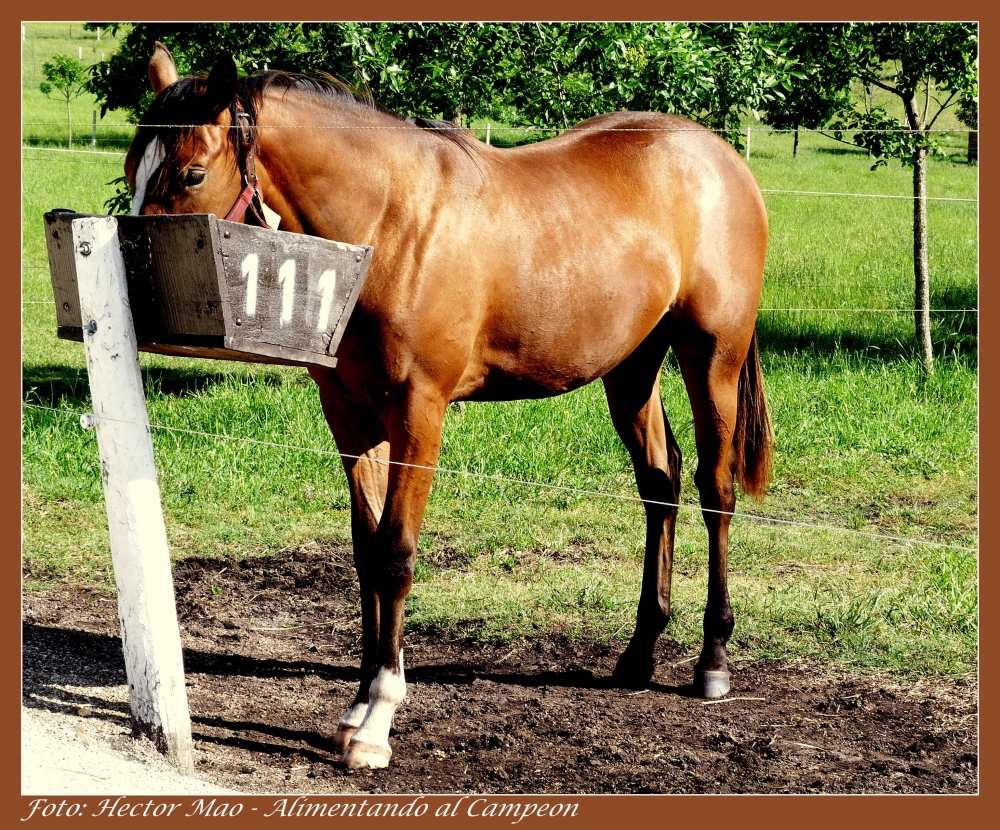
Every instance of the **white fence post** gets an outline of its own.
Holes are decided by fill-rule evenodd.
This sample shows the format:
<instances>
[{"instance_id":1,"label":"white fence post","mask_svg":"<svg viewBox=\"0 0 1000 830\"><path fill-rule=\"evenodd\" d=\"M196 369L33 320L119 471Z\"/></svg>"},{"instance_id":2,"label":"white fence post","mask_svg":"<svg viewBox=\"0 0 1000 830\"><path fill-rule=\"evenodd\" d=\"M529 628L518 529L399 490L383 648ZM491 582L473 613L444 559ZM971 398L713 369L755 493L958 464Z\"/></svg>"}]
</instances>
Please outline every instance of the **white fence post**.
<instances>
[{"instance_id":1,"label":"white fence post","mask_svg":"<svg viewBox=\"0 0 1000 830\"><path fill-rule=\"evenodd\" d=\"M116 221L113 217L89 217L72 220L73 242L86 355L96 426L108 519L133 726L150 737L177 767L193 772L192 738L169 556L153 454L153 450Z\"/></svg>"},{"instance_id":2,"label":"white fence post","mask_svg":"<svg viewBox=\"0 0 1000 830\"><path fill-rule=\"evenodd\" d=\"M750 142L751 130L749 125L747 129L746 150L746 162L749 163L750 161Z\"/></svg>"}]
</instances>

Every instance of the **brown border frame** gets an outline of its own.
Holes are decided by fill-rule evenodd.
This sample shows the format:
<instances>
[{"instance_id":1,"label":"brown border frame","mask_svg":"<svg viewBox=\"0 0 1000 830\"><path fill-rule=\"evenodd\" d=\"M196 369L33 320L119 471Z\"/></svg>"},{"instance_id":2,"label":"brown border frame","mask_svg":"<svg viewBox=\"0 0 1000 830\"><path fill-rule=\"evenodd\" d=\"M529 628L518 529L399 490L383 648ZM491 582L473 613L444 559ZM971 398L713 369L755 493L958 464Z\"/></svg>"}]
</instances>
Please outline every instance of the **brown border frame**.
<instances>
[{"instance_id":1,"label":"brown border frame","mask_svg":"<svg viewBox=\"0 0 1000 830\"><path fill-rule=\"evenodd\" d=\"M513 0L490 8L447 0L376 0L360 8L310 0L293 0L280 6L283 19L414 19L635 20L685 17L709 20L912 19L980 20L981 50L981 140L980 189L989 195L980 205L980 227L998 228L998 203L989 197L998 167L993 165L998 123L996 41L998 12L980 1L944 6L922 0L881 2L877 6L856 0L820 7L782 0L747 5L727 0L710 0L681 7L644 0L627 0L612 4L583 0ZM739 827L835 826L854 821L865 827L911 827L968 826L997 812L989 808L997 799L995 757L996 712L988 702L995 692L996 665L989 658L996 642L997 612L992 603L981 603L980 636L981 689L980 796L580 796L580 811L572 826L620 826L624 821L649 822L654 826L706 822ZM0 467L0 525L10 539L20 530L20 427L20 396L14 394L20 378L19 258L20 254L20 192L2 205L1 250L8 250L9 276L0 291L0 445L9 461ZM0 815L11 822L29 815L29 798L20 793L19 717L9 716L20 711L19 675L11 669L20 663L18 559L11 550L3 566L0 646L7 671L0 685L0 710L8 713L0 728L10 765L1 780ZM20 19L75 20L84 12L92 19L211 19L204 3L181 0L157 9L116 0L103 0L83 6L63 0L51 0L34 16L17 14L18 8L6 7L0 62L8 107L20 106ZM991 326L980 326L980 421L998 422L1000 411L990 365L995 365L998 347ZM1000 286L992 277L998 255L981 246L980 302L985 319L991 320L997 309ZM244 0L236 5L215 2L209 7L218 19L273 19L278 7L256 0ZM20 183L20 132L9 128L0 136L3 179ZM266 826L262 813L274 802L270 796L248 796L237 799L246 804L240 825ZM998 530L992 511L984 511L981 526L981 551L991 551ZM989 555L980 562L980 589L996 583L997 562ZM987 465L979 481L983 496L996 491L997 477ZM988 432L980 435L980 457L993 457L998 439ZM414 826L431 825L434 808L448 797L429 797L429 816L408 821ZM156 821L197 826L210 820L176 817ZM91 796L86 818L98 800ZM549 824L570 824L566 821L547 820ZM528 819L521 826L542 824ZM85 800L67 796L67 803ZM311 825L323 820L298 820Z\"/></svg>"}]
</instances>

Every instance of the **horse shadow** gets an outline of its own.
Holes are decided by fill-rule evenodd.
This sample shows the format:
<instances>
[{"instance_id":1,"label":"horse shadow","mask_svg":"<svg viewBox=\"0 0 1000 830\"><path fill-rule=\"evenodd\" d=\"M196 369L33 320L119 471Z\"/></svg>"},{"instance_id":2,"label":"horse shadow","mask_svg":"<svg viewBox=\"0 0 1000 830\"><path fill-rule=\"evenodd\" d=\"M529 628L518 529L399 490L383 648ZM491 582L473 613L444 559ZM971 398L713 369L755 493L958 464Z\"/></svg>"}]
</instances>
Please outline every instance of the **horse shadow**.
<instances>
[{"instance_id":1,"label":"horse shadow","mask_svg":"<svg viewBox=\"0 0 1000 830\"><path fill-rule=\"evenodd\" d=\"M22 704L28 708L77 715L84 713L127 729L132 725L128 702L110 700L100 692L100 688L127 684L121 638L104 634L29 623L22 624ZM195 714L191 718L195 740L204 743L222 745L272 756L287 755L292 750L310 763L330 763L330 735L307 729L294 729L272 723ZM585 690L619 690L610 678L585 669L525 671L513 669L509 671L479 669L456 663L408 666L407 683L432 686L472 686L477 680L543 691L549 686ZM186 675L242 676L265 679L302 677L304 671L329 682L357 683L360 677L357 668L308 660L283 660L184 648L183 656ZM650 682L643 688L663 694L694 697L693 687ZM225 735L212 734L217 728L231 734ZM267 736L257 740L252 734Z\"/></svg>"},{"instance_id":2,"label":"horse shadow","mask_svg":"<svg viewBox=\"0 0 1000 830\"><path fill-rule=\"evenodd\" d=\"M55 364L24 365L22 375L22 398L25 403L48 407L77 409L90 405L90 388L86 367ZM142 371L144 389L149 393L181 398L194 396L209 390L214 386L232 380L233 372L207 371L203 368L167 367L145 367ZM241 382L261 386L273 386L282 384L281 374L272 368L255 367L241 375ZM251 364L240 364L244 369Z\"/></svg>"}]
</instances>

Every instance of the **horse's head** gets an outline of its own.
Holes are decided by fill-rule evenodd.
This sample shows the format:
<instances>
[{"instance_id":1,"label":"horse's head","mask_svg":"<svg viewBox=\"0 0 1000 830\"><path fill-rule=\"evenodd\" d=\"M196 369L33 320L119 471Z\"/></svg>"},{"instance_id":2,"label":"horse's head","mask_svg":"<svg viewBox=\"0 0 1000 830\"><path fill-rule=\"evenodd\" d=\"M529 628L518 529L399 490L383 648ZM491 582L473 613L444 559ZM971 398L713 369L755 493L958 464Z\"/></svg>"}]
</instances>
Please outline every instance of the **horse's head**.
<instances>
[{"instance_id":1,"label":"horse's head","mask_svg":"<svg viewBox=\"0 0 1000 830\"><path fill-rule=\"evenodd\" d=\"M211 213L224 217L240 195L242 182L238 163L241 130L233 128L233 105L237 98L237 70L231 55L223 55L208 76L179 79L173 57L162 44L158 43L149 65L149 76L156 98L143 118L126 156L125 173L133 194L132 214L177 213Z\"/></svg>"}]
</instances>

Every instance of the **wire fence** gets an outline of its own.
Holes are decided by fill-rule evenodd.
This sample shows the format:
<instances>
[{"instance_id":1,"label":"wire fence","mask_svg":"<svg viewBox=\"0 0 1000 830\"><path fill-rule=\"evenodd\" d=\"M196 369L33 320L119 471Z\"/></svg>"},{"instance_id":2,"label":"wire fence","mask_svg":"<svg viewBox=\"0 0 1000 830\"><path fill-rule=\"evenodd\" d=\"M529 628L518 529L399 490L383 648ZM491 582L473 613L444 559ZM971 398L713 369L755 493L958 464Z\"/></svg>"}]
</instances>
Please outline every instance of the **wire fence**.
<instances>
[{"instance_id":1,"label":"wire fence","mask_svg":"<svg viewBox=\"0 0 1000 830\"><path fill-rule=\"evenodd\" d=\"M405 467L499 483L591 497L726 516L782 526L798 527L840 533L875 540L976 553L977 549L933 540L874 533L833 525L708 508L693 504L645 499L641 497L528 480L473 471L408 463L345 453L335 450L326 450L203 431L150 423L150 429L270 448L373 463L385 466ZM53 412L60 415L79 419L92 413L68 410L23 403L22 408ZM105 417L106 420L137 425L133 422Z\"/></svg>"},{"instance_id":2,"label":"wire fence","mask_svg":"<svg viewBox=\"0 0 1000 830\"><path fill-rule=\"evenodd\" d=\"M875 313L914 314L918 309L887 308L848 308L826 307L805 307L801 308L758 308L758 314L769 313L857 313L861 314ZM978 313L978 308L948 309L931 308L929 311L933 314L961 314ZM21 305L31 305L52 306L54 299L47 300L22 300Z\"/></svg>"},{"instance_id":3,"label":"wire fence","mask_svg":"<svg viewBox=\"0 0 1000 830\"><path fill-rule=\"evenodd\" d=\"M563 134L569 132L688 132L739 133L756 132L770 134L792 134L796 132L818 134L830 138L831 128L815 128L783 129L767 127L735 127L724 129L699 126L683 127L635 127L631 128L592 126L572 126L568 127L532 125L512 126L490 123L491 132L531 132ZM412 125L401 124L395 125L356 126L348 125L302 125L262 123L256 125L258 129L298 129L379 131L412 130ZM901 127L871 129L853 128L841 130L842 135L869 134L911 134L913 130ZM140 126L149 129L191 129L205 126L204 123L180 124L165 124L147 123ZM979 133L979 130L964 128L923 129L919 132L930 134L962 134ZM103 129L121 129L134 130L140 125L128 122L100 122L99 127ZM22 127L66 127L68 122L22 122ZM454 130L457 125L443 124L439 126L432 125L421 129L436 130ZM81 122L72 126L83 128L92 126L91 122ZM238 127L229 125L216 125L224 129L238 129ZM474 129L485 131L485 125Z\"/></svg>"},{"instance_id":4,"label":"wire fence","mask_svg":"<svg viewBox=\"0 0 1000 830\"><path fill-rule=\"evenodd\" d=\"M959 197L923 195L919 197L909 194L864 193L827 191L813 191L761 188L761 193L768 195L874 199L914 201L918 199L928 202L942 202L978 204L978 197ZM34 157L29 153L39 153L54 152L68 154L115 157L115 160L96 160L92 161L80 159L76 160L76 164L90 164L120 170L124 159L124 151L120 153L104 151L78 149L22 146L23 161L34 162L44 162L44 156Z\"/></svg>"},{"instance_id":5,"label":"wire fence","mask_svg":"<svg viewBox=\"0 0 1000 830\"><path fill-rule=\"evenodd\" d=\"M706 512L700 505L649 500L641 497L437 466L428 467L378 459L368 459L380 464L398 465L430 470L437 474L460 476L521 487L559 492L593 498L606 499L672 508L688 511ZM974 553L976 548L928 539L880 534L812 521L779 518L750 513L708 510L743 520L775 525L806 528L907 545L931 547ZM183 428L162 424L151 424L152 429L199 437L214 441L238 442L288 452L311 453L344 459L358 459L362 457L339 452ZM44 163L46 153L71 153L80 157L74 162L120 170L124 151L24 146L23 161L29 163ZM884 307L761 307L758 313L913 314L916 309ZM776 189L761 189L765 195L774 196L902 200L913 201L913 195ZM25 403L24 409L47 411L68 417L79 417L87 413ZM978 204L978 198L939 196L925 196L929 202ZM978 308L931 308L932 314L977 314ZM593 128L531 128L538 131L560 133L589 130ZM525 133L525 127L490 126L493 133L503 131ZM318 129L413 129L409 126L366 128L333 126ZM765 128L743 128L744 133L759 132L771 133L794 132ZM51 306L53 300L23 300L22 305ZM304 129L296 125L259 125L267 128ZM130 124L102 124L102 128L135 128ZM46 266L26 265L27 270L46 271ZM66 126L28 122L24 126ZM661 131L701 131L702 128L675 129ZM941 133L963 133L967 130L936 130ZM823 130L801 130L821 134L829 138ZM83 156L100 156L91 161ZM119 139L125 147L129 139Z\"/></svg>"},{"instance_id":6,"label":"wire fence","mask_svg":"<svg viewBox=\"0 0 1000 830\"><path fill-rule=\"evenodd\" d=\"M843 307L801 307L761 307L758 313L807 313L811 312L832 313L848 313L869 314L874 313L907 314L915 313L918 309L910 308L863 307L847 308ZM856 198L903 200L912 201L914 197L910 195L867 193L854 193L819 191L804 191L769 189L764 188L760 192L771 195ZM47 152L74 153L78 155L105 155L117 157L115 161L76 162L117 167L123 154L79 149L26 147L22 150L29 152ZM925 200L935 202L970 203L978 204L978 198L954 197L937 197L925 196ZM934 314L962 314L979 312L977 308L931 308ZM46 300L25 301L21 304L28 305L43 305L51 302ZM47 271L46 266L34 266L34 270ZM36 159L26 156L25 161L42 161L43 158ZM23 267L31 270L31 265Z\"/></svg>"}]
</instances>

